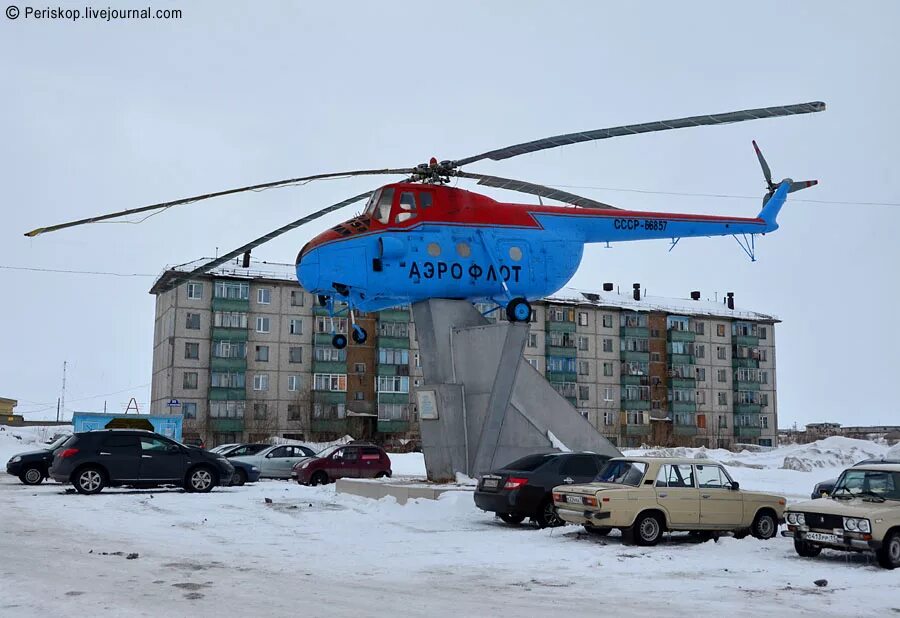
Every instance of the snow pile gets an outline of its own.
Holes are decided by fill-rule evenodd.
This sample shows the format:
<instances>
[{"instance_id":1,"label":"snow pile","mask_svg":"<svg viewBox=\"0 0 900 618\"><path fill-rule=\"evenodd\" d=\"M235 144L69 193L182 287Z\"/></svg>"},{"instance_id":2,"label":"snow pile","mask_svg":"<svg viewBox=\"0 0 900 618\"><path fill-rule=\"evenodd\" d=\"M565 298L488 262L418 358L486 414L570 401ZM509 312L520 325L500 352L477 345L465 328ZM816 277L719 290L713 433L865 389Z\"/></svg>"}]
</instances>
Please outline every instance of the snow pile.
<instances>
[{"instance_id":1,"label":"snow pile","mask_svg":"<svg viewBox=\"0 0 900 618\"><path fill-rule=\"evenodd\" d=\"M788 455L784 457L782 468L792 470L809 472L817 468L836 468L850 466L861 460L884 457L888 451L887 447L873 442L834 436L808 444L798 446Z\"/></svg>"},{"instance_id":2,"label":"snow pile","mask_svg":"<svg viewBox=\"0 0 900 618\"><path fill-rule=\"evenodd\" d=\"M0 426L0 463L4 463L14 454L42 448L59 436L72 433L71 426L40 426L18 427Z\"/></svg>"},{"instance_id":3,"label":"snow pile","mask_svg":"<svg viewBox=\"0 0 900 618\"><path fill-rule=\"evenodd\" d=\"M295 445L306 446L317 453L331 446L347 444L354 440L353 436L346 435L337 440L325 442L315 442L295 440L276 436L270 437L267 441L272 444L287 445Z\"/></svg>"}]
</instances>

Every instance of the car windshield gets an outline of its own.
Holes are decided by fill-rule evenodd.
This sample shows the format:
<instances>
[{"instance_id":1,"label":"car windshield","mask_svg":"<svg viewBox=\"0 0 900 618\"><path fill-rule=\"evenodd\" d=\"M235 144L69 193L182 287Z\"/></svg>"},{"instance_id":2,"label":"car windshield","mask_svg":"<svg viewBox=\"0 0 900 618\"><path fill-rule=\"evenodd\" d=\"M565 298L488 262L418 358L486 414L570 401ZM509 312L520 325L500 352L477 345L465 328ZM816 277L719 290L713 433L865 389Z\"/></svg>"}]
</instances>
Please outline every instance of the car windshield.
<instances>
[{"instance_id":1,"label":"car windshield","mask_svg":"<svg viewBox=\"0 0 900 618\"><path fill-rule=\"evenodd\" d=\"M900 500L900 472L887 471L859 470L850 469L844 472L835 485L832 495L836 498L847 497L870 497L883 500Z\"/></svg>"},{"instance_id":2,"label":"car windshield","mask_svg":"<svg viewBox=\"0 0 900 618\"><path fill-rule=\"evenodd\" d=\"M67 434L60 436L46 446L47 450L54 450L62 446L65 442L71 438L71 435Z\"/></svg>"},{"instance_id":3,"label":"car windshield","mask_svg":"<svg viewBox=\"0 0 900 618\"><path fill-rule=\"evenodd\" d=\"M639 485L647 469L647 464L643 462L618 460L607 462L593 482L598 482L620 484L635 486Z\"/></svg>"},{"instance_id":4,"label":"car windshield","mask_svg":"<svg viewBox=\"0 0 900 618\"><path fill-rule=\"evenodd\" d=\"M345 445L336 445L334 446L328 447L317 453L316 456L324 458L329 456Z\"/></svg>"}]
</instances>

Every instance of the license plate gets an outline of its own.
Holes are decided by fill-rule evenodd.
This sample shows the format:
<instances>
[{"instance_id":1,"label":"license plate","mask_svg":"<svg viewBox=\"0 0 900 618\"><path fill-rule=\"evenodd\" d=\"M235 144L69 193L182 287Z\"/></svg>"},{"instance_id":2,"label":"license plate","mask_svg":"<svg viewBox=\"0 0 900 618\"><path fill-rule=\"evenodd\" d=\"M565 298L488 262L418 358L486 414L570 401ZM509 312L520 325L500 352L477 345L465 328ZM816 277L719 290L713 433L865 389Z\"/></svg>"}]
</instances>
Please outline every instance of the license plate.
<instances>
[{"instance_id":1,"label":"license plate","mask_svg":"<svg viewBox=\"0 0 900 618\"><path fill-rule=\"evenodd\" d=\"M491 489L496 489L499 485L499 481L500 480L491 478L492 479L485 479L484 482L484 488Z\"/></svg>"},{"instance_id":2,"label":"license plate","mask_svg":"<svg viewBox=\"0 0 900 618\"><path fill-rule=\"evenodd\" d=\"M567 495L566 497L566 501L567 503L576 504L582 504L582 498L579 496Z\"/></svg>"},{"instance_id":3,"label":"license plate","mask_svg":"<svg viewBox=\"0 0 900 618\"><path fill-rule=\"evenodd\" d=\"M833 534L829 534L812 532L808 532L805 536L806 540L823 542L830 543L838 543L838 537Z\"/></svg>"}]
</instances>

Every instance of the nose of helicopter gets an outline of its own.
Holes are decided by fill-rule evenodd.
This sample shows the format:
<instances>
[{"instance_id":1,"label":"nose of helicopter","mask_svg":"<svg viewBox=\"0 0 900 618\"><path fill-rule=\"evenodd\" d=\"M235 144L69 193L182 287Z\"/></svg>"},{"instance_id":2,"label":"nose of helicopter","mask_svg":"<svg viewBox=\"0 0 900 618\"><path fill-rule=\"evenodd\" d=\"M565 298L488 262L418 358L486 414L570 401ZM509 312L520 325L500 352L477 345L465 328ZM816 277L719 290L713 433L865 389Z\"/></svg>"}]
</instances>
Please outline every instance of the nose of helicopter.
<instances>
[{"instance_id":1,"label":"nose of helicopter","mask_svg":"<svg viewBox=\"0 0 900 618\"><path fill-rule=\"evenodd\" d=\"M297 277L303 288L309 291L314 291L318 289L319 285L320 266L319 251L315 248L309 248L311 243L303 247L298 255L296 263L296 271Z\"/></svg>"}]
</instances>

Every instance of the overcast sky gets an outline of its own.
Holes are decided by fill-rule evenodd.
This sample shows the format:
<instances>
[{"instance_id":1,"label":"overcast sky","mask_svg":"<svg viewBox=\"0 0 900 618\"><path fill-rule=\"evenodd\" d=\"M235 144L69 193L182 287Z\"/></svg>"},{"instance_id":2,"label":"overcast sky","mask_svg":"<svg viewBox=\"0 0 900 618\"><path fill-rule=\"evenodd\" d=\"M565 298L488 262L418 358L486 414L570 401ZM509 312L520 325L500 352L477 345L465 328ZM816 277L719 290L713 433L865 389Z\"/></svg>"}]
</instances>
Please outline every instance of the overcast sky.
<instances>
[{"instance_id":1,"label":"overcast sky","mask_svg":"<svg viewBox=\"0 0 900 618\"><path fill-rule=\"evenodd\" d=\"M829 105L825 113L607 140L472 166L471 170L577 188L576 192L626 208L754 216L765 188L749 140L758 139L777 178L820 178L820 186L791 196L780 218L781 230L758 241L759 262L751 263L731 238L685 239L670 254L665 240L590 247L571 285L584 288L640 282L654 295L685 297L696 288L709 298L734 290L738 306L778 315L784 322L776 328L779 425L829 420L849 424L900 423L900 405L891 387L900 371L897 319L900 207L854 204L858 202L900 202L900 133L896 112L900 66L900 2L609 3L585 2L328 2L154 2L153 8L181 8L181 20L93 21L44 20L3 18L0 29L3 63L0 264L0 396L16 398L27 417L54 415L64 360L68 360L67 410L122 409L133 395L146 411L150 384L154 298L147 293L154 277L122 277L9 270L13 267L157 274L166 266L227 250L313 210L378 185L378 179L342 180L225 198L170 210L139 225L101 224L26 240L21 234L37 226L256 182L357 167L414 165L431 157L455 158L547 135L676 117L819 100ZM300 246L313 235L354 213L348 209L257 249L255 257L292 263ZM750 199L625 192L616 189L754 196ZM58 3L83 10L84 2Z\"/></svg>"}]
</instances>

